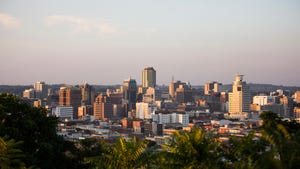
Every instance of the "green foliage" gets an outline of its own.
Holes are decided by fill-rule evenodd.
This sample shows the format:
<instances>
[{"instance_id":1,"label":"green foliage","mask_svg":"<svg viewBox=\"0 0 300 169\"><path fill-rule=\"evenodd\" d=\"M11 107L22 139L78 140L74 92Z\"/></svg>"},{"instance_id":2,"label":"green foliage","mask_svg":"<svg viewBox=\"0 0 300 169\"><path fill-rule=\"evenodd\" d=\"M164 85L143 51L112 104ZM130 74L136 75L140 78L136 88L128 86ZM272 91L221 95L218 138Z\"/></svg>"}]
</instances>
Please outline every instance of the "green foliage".
<instances>
[{"instance_id":1,"label":"green foliage","mask_svg":"<svg viewBox=\"0 0 300 169\"><path fill-rule=\"evenodd\" d=\"M8 137L3 137L5 138L0 137L0 167L1 169L18 168L18 169L25 168L25 164L22 160L24 156L22 152L19 148L22 143L21 141L17 142L13 139L10 139L9 141Z\"/></svg>"},{"instance_id":2,"label":"green foliage","mask_svg":"<svg viewBox=\"0 0 300 169\"><path fill-rule=\"evenodd\" d=\"M230 137L230 147L226 155L228 160L234 164L232 165L236 168L252 169L256 168L255 163L260 160L262 154L265 150L266 143L264 141L257 139L255 139L255 133L254 131L247 136L241 138L237 137Z\"/></svg>"},{"instance_id":3,"label":"green foliage","mask_svg":"<svg viewBox=\"0 0 300 169\"><path fill-rule=\"evenodd\" d=\"M86 158L86 161L91 163L98 169L102 168L117 169L122 168L126 169L139 168L146 168L148 165L149 160L147 150L147 141L138 141L134 138L128 141L123 140L125 139L119 138L116 142L116 143L110 146L106 144L105 150L106 148L106 153L100 154L100 156L90 157L91 158Z\"/></svg>"},{"instance_id":4,"label":"green foliage","mask_svg":"<svg viewBox=\"0 0 300 169\"><path fill-rule=\"evenodd\" d=\"M174 169L179 168L193 169L200 168L234 168L257 169L266 169L270 168L279 169L290 169L299 168L298 163L300 160L300 125L294 121L284 121L274 113L270 112L265 112L260 115L263 122L260 132L263 136L257 139L255 131L244 137L231 137L229 144L222 144L218 142L216 137L206 132L199 128L195 128L190 132L176 132L168 144L161 147L151 144L147 141L138 141L134 138L128 141L121 138L117 140L115 144L109 144L93 139L89 139L83 140L76 144L66 141L61 137L56 134L57 119L53 117L48 117L45 109L39 108L34 108L22 102L17 98L11 95L4 94L0 94L0 169L13 168L25 168L30 166L30 168L52 169L61 168L86 168L109 169L123 168L127 169L136 168L170 168Z\"/></svg>"},{"instance_id":5,"label":"green foliage","mask_svg":"<svg viewBox=\"0 0 300 169\"><path fill-rule=\"evenodd\" d=\"M170 145L164 146L163 147L167 153L166 154L167 159L166 160L167 163L161 165L167 165L164 167L177 168L190 168L188 169L197 168L219 168L222 164L222 155L221 146L219 142L217 142L215 138L210 136L201 129L197 128L190 132L176 132L172 141L171 139Z\"/></svg>"},{"instance_id":6,"label":"green foliage","mask_svg":"<svg viewBox=\"0 0 300 169\"><path fill-rule=\"evenodd\" d=\"M28 166L32 166L38 168L46 169L63 168L69 168L70 164L74 168L72 163L70 159L65 156L64 152L67 151L66 146L67 143L61 137L57 136L56 132L57 122L57 118L53 117L47 117L46 109L38 108L34 108L22 102L14 96L5 94L0 94L0 137L7 136L12 139L16 140L17 142L22 141L22 143L19 148L22 150L25 157L22 161Z\"/></svg>"},{"instance_id":7,"label":"green foliage","mask_svg":"<svg viewBox=\"0 0 300 169\"><path fill-rule=\"evenodd\" d=\"M263 139L270 143L270 150L266 153L269 153L271 157L268 158L277 160L278 168L282 168L289 169L295 168L297 166L300 159L300 125L294 121L288 122L290 121L284 121L280 118L273 112L265 112L260 115L263 121L263 125L261 131L263 135Z\"/></svg>"},{"instance_id":8,"label":"green foliage","mask_svg":"<svg viewBox=\"0 0 300 169\"><path fill-rule=\"evenodd\" d=\"M299 124L292 122L283 121L275 114L270 112L266 112L261 115L264 122L260 132L264 135L260 138L256 137L255 131L244 137L239 137L231 136L229 144L221 145L215 137L205 132L198 127L190 132L182 131L183 132L176 131L168 145L162 145L163 150L156 147L147 148L145 142L138 142L134 139L128 142L120 139L110 147L104 144L105 152L96 156L88 158L87 161L93 164L94 168L161 168L163 169L168 168L172 169L181 168L191 169L202 168L225 168L266 169L272 168L277 169L287 169L298 168L297 162L300 160L300 135Z\"/></svg>"}]
</instances>

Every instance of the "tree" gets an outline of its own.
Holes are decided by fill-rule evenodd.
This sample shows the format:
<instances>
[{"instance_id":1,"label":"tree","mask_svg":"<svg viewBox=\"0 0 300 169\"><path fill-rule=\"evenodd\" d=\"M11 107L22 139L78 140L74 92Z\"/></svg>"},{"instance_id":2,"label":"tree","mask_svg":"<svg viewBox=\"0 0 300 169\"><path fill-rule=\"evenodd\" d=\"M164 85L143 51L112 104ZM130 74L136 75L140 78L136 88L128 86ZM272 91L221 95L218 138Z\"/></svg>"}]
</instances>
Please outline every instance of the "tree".
<instances>
[{"instance_id":1,"label":"tree","mask_svg":"<svg viewBox=\"0 0 300 169\"><path fill-rule=\"evenodd\" d=\"M254 131L244 137L238 137L234 136L230 137L230 142L229 146L230 146L227 150L226 156L227 160L231 162L235 168L252 169L256 168L256 162L260 160L261 157L262 159L262 155L265 150L266 143L262 140L258 139L255 138L255 133Z\"/></svg>"},{"instance_id":2,"label":"tree","mask_svg":"<svg viewBox=\"0 0 300 169\"><path fill-rule=\"evenodd\" d=\"M222 168L223 164L222 160L223 154L220 143L213 137L209 135L199 128L196 128L190 132L175 132L173 140L171 140L170 144L166 146L163 146L166 152L165 158L166 156L165 164L161 164L166 166L164 167L173 168L187 168L191 169L196 168Z\"/></svg>"},{"instance_id":3,"label":"tree","mask_svg":"<svg viewBox=\"0 0 300 169\"><path fill-rule=\"evenodd\" d=\"M270 149L268 153L272 156L269 159L280 161L278 163L278 168L286 168L284 169L293 168L297 168L300 157L300 125L294 121L284 121L273 112L263 112L260 117L263 121L263 125L261 131L265 140L269 142Z\"/></svg>"},{"instance_id":4,"label":"tree","mask_svg":"<svg viewBox=\"0 0 300 169\"><path fill-rule=\"evenodd\" d=\"M48 117L46 109L40 108L35 108L30 106L14 96L6 94L0 94L0 137L7 136L12 139L16 140L16 142L23 141L19 148L23 151L25 157L24 160L26 166L31 166L45 169L64 168L76 168L76 163L73 163L72 159L68 158L65 154L70 143L66 142L63 138L58 136L56 133L56 129L58 121L56 117Z\"/></svg>"},{"instance_id":5,"label":"tree","mask_svg":"<svg viewBox=\"0 0 300 169\"><path fill-rule=\"evenodd\" d=\"M148 162L149 159L147 155L147 141L138 141L134 138L130 139L132 140L126 141L122 138L120 138L116 140L115 144L111 146L106 145L106 152L99 156L91 157L86 159L86 161L91 163L98 169L102 168L117 169L121 168L126 169L141 168L145 168L149 165Z\"/></svg>"},{"instance_id":6,"label":"tree","mask_svg":"<svg viewBox=\"0 0 300 169\"><path fill-rule=\"evenodd\" d=\"M18 147L23 143L21 142L16 142L15 140L11 139L9 141L8 137L3 137L5 138L0 137L0 168L2 169L17 168L21 169L23 168L25 169L25 163L22 161L24 156L22 152Z\"/></svg>"},{"instance_id":7,"label":"tree","mask_svg":"<svg viewBox=\"0 0 300 169\"><path fill-rule=\"evenodd\" d=\"M88 139L80 140L76 145L77 149L77 153L75 155L77 156L78 162L82 164L82 167L87 168L91 168L94 164L89 160L84 160L89 158L94 159L100 158L104 153L107 153L105 147L106 146L107 146L105 142L101 140L100 142L98 139L92 138L86 138Z\"/></svg>"}]
</instances>

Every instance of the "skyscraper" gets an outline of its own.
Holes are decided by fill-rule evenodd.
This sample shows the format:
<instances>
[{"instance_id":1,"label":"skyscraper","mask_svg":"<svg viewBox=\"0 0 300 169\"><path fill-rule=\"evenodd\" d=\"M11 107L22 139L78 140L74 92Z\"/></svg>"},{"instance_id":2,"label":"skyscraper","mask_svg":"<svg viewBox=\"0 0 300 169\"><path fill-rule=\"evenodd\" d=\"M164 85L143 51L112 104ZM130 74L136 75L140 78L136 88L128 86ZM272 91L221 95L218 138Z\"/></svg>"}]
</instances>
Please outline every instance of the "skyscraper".
<instances>
[{"instance_id":1,"label":"skyscraper","mask_svg":"<svg viewBox=\"0 0 300 169\"><path fill-rule=\"evenodd\" d=\"M176 89L175 96L175 100L179 103L184 103L193 102L192 91L189 85L178 85L180 86Z\"/></svg>"},{"instance_id":2,"label":"skyscraper","mask_svg":"<svg viewBox=\"0 0 300 169\"><path fill-rule=\"evenodd\" d=\"M109 98L107 95L99 94L96 98L94 104L94 116L95 120L100 120L98 119L105 120L109 119L113 117L113 104L111 104L110 96Z\"/></svg>"},{"instance_id":3,"label":"skyscraper","mask_svg":"<svg viewBox=\"0 0 300 169\"><path fill-rule=\"evenodd\" d=\"M142 72L142 87L144 88L153 87L153 89L156 85L156 72L153 67L146 67Z\"/></svg>"},{"instance_id":4,"label":"skyscraper","mask_svg":"<svg viewBox=\"0 0 300 169\"><path fill-rule=\"evenodd\" d=\"M232 92L229 93L229 113L238 113L249 112L250 108L251 101L250 96L250 92L249 87L243 79L243 75L236 75L235 81L233 81L232 88Z\"/></svg>"},{"instance_id":5,"label":"skyscraper","mask_svg":"<svg viewBox=\"0 0 300 169\"><path fill-rule=\"evenodd\" d=\"M124 81L122 86L121 87L121 92L123 93L123 97L127 102L128 103L130 108L128 109L135 109L135 106L137 98L137 92L138 88L137 87L136 80L132 79L131 80L131 76L130 78Z\"/></svg>"},{"instance_id":6,"label":"skyscraper","mask_svg":"<svg viewBox=\"0 0 300 169\"><path fill-rule=\"evenodd\" d=\"M34 85L34 89L38 92L40 93L39 99L40 98L47 98L48 94L48 86L44 83L46 82L38 81L40 82L36 82Z\"/></svg>"},{"instance_id":7,"label":"skyscraper","mask_svg":"<svg viewBox=\"0 0 300 169\"><path fill-rule=\"evenodd\" d=\"M181 85L189 85L185 82L177 81L176 82L172 81L171 83L170 81L169 88L169 94L173 99L175 97L175 93L177 88Z\"/></svg>"},{"instance_id":8,"label":"skyscraper","mask_svg":"<svg viewBox=\"0 0 300 169\"><path fill-rule=\"evenodd\" d=\"M123 83L122 89L121 90L123 93L124 98L126 101L127 99L129 103L134 103L136 102L137 88L136 80L130 78L126 80Z\"/></svg>"},{"instance_id":9,"label":"skyscraper","mask_svg":"<svg viewBox=\"0 0 300 169\"><path fill-rule=\"evenodd\" d=\"M95 97L95 91L93 87L93 86L90 85L86 83L80 86L82 97L82 103L85 105L92 105L94 103Z\"/></svg>"},{"instance_id":10,"label":"skyscraper","mask_svg":"<svg viewBox=\"0 0 300 169\"><path fill-rule=\"evenodd\" d=\"M219 92L219 85L221 85L220 83L216 82L212 82L208 83L205 83L204 86L204 94L206 95L210 95L210 94Z\"/></svg>"},{"instance_id":11,"label":"skyscraper","mask_svg":"<svg viewBox=\"0 0 300 169\"><path fill-rule=\"evenodd\" d=\"M296 103L300 103L300 91L296 91L294 97L295 97L295 101Z\"/></svg>"},{"instance_id":12,"label":"skyscraper","mask_svg":"<svg viewBox=\"0 0 300 169\"><path fill-rule=\"evenodd\" d=\"M73 87L61 87L59 91L59 105L62 106L72 106L73 108L73 118L76 119L78 118L78 107L82 106L81 105L81 92L79 88Z\"/></svg>"}]
</instances>

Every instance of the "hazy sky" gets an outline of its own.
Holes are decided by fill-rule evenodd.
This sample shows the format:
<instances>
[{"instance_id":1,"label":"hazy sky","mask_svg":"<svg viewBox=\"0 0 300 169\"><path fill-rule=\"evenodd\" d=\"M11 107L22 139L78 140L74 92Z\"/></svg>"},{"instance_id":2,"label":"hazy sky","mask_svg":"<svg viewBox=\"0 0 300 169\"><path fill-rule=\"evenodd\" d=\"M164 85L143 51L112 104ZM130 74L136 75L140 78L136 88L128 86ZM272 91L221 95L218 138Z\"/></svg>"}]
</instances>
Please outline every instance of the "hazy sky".
<instances>
[{"instance_id":1,"label":"hazy sky","mask_svg":"<svg viewBox=\"0 0 300 169\"><path fill-rule=\"evenodd\" d=\"M190 81L192 85L198 85L210 81L218 81L222 83L232 83L237 72L245 75L244 79L250 83L269 83L283 85L295 85L300 86L300 0L294 0L105 0L0 0L0 84L32 84L36 81L44 81L50 84L58 83L79 84L86 82L93 84L120 84L130 76L135 79L141 84L142 69L147 66L152 66L157 70L157 84L169 84L173 75L176 80Z\"/></svg>"}]
</instances>

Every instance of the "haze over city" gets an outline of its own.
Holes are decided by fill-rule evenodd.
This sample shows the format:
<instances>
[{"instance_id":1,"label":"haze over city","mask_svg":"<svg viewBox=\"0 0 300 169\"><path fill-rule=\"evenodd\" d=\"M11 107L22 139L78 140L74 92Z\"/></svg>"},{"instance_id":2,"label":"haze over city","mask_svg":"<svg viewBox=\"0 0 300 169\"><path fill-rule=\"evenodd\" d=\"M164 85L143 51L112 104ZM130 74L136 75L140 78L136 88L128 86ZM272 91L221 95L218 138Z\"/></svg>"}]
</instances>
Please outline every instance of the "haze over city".
<instances>
[{"instance_id":1,"label":"haze over city","mask_svg":"<svg viewBox=\"0 0 300 169\"><path fill-rule=\"evenodd\" d=\"M237 73L244 74L246 82L253 83L263 83L283 85L300 86L300 2L296 0L254 0L248 1L236 0L225 1L221 0L211 1L198 0L186 1L173 0L159 1L142 1L138 0L122 1L110 1L94 0L90 1L74 0L70 1L64 0L39 1L35 0L22 1L12 0L1 0L0 5L0 84L14 85L19 84L30 84L41 80L51 84L58 83L79 84L86 82L93 84L120 84L131 75L141 85L141 72L144 67L150 66L155 68L157 72L157 84L168 84L174 75L175 80L190 81L192 85L202 85L206 82L216 80L222 83L231 83Z\"/></svg>"}]
</instances>

